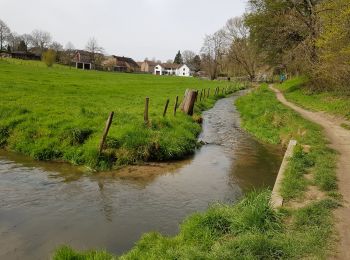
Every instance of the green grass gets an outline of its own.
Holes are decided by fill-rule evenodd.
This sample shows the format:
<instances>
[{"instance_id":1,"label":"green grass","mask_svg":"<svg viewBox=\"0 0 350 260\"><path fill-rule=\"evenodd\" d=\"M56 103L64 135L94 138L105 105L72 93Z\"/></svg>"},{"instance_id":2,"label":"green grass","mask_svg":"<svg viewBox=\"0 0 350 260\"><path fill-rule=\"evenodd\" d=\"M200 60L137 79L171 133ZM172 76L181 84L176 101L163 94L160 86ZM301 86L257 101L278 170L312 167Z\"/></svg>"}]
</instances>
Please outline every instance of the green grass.
<instances>
[{"instance_id":1,"label":"green grass","mask_svg":"<svg viewBox=\"0 0 350 260\"><path fill-rule=\"evenodd\" d=\"M264 85L256 91L237 100L236 105L241 113L242 121L242 127L261 140L271 143L287 145L290 139L296 139L299 145L289 164L285 174L285 180L282 184L282 196L287 200L302 196L308 183L304 177L304 174L313 173L314 177L314 184L324 191L330 192L337 189L335 170L336 155L334 151L328 148L321 127L311 122L304 119L298 114L280 103L275 97L275 94L268 89L267 85ZM301 145L308 145L312 148L309 153L303 152Z\"/></svg>"},{"instance_id":2,"label":"green grass","mask_svg":"<svg viewBox=\"0 0 350 260\"><path fill-rule=\"evenodd\" d=\"M279 212L274 211L269 205L270 191L264 191L250 193L236 205L213 205L204 213L193 214L181 224L179 234L173 237L167 237L157 233L146 233L136 244L132 250L119 257L108 254L103 251L78 252L66 246L58 249L53 256L53 260L60 260L83 259L89 260L118 259L128 260L137 259L215 259L297 259L310 257L316 259L324 258L330 248L329 242L333 227L331 215L331 210L338 206L335 200L329 199L314 203L302 209Z\"/></svg>"},{"instance_id":3,"label":"green grass","mask_svg":"<svg viewBox=\"0 0 350 260\"><path fill-rule=\"evenodd\" d=\"M287 99L303 107L311 110L328 112L329 113L340 116L350 119L350 94L343 91L336 92L334 91L316 92L312 92L308 86L308 82L307 78L303 77L297 77L287 81L282 84L276 84L276 86L283 91Z\"/></svg>"},{"instance_id":4,"label":"green grass","mask_svg":"<svg viewBox=\"0 0 350 260\"><path fill-rule=\"evenodd\" d=\"M256 91L238 99L237 106L241 114L243 127L260 139L272 143L284 143L291 138L295 138L302 144L308 144L312 146L311 151L306 154L299 145L290 163L286 175L283 181L283 195L289 199L301 196L307 184L304 180L303 175L308 172L313 172L315 176L315 182L324 190L329 191L329 197L323 200L310 202L300 209L282 208L278 211L274 211L269 203L271 192L266 190L249 193L237 204L214 204L206 212L191 214L180 226L180 231L177 235L172 237L164 236L158 233L148 233L143 236L130 251L121 256L103 255L96 257L96 251L78 252L69 247L65 246L56 250L53 259L58 260L84 259L88 260L121 259L125 260L152 259L206 259L211 260L242 259L325 259L332 251L334 244L334 222L332 216L333 210L339 206L338 198L332 199L336 193L334 170L336 155L328 148L319 127L303 119L298 115L278 102L272 92L264 85Z\"/></svg>"},{"instance_id":5,"label":"green grass","mask_svg":"<svg viewBox=\"0 0 350 260\"><path fill-rule=\"evenodd\" d=\"M178 95L181 101L186 88L198 89L209 88L213 89L218 86L223 87L230 86L232 91L238 89L238 85L233 83L206 81L192 78L170 77L159 77L151 75L112 73L92 71L83 71L57 65L52 68L48 68L41 62L6 59L0 59L0 89L1 93L0 114L0 147L27 155L39 160L52 160L67 161L73 164L84 165L94 169L109 169L114 166L137 163L152 160L158 161L163 160L178 159L192 153L197 145L197 136L201 129L200 125L192 118L179 112L173 117L174 98ZM106 149L102 155L98 155L98 146L108 115L110 111L114 111L115 115L107 141ZM143 121L144 101L146 96L150 97L150 125L146 127ZM213 105L218 97L212 97L198 104L195 109L197 114ZM171 98L167 117L162 117L164 106L167 98Z\"/></svg>"},{"instance_id":6,"label":"green grass","mask_svg":"<svg viewBox=\"0 0 350 260\"><path fill-rule=\"evenodd\" d=\"M350 125L345 123L342 123L341 126L342 127L345 129L350 130Z\"/></svg>"}]
</instances>

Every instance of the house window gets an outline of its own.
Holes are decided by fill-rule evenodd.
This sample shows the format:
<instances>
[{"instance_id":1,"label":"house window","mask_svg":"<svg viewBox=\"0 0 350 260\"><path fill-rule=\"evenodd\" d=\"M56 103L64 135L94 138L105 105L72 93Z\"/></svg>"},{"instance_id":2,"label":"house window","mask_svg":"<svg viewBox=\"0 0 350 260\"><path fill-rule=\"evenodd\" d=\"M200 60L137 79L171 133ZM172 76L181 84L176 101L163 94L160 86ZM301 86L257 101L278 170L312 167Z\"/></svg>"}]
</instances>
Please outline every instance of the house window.
<instances>
[{"instance_id":1,"label":"house window","mask_svg":"<svg viewBox=\"0 0 350 260\"><path fill-rule=\"evenodd\" d=\"M183 71L185 71L185 68L183 68Z\"/></svg>"}]
</instances>

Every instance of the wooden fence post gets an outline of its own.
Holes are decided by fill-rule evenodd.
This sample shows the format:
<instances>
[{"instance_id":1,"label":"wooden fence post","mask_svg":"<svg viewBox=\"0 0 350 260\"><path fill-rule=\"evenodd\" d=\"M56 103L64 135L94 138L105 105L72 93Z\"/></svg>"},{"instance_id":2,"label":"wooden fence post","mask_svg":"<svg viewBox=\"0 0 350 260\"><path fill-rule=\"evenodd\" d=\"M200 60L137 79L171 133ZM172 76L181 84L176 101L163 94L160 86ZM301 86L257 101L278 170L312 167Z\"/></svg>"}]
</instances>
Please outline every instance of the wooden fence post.
<instances>
[{"instance_id":1,"label":"wooden fence post","mask_svg":"<svg viewBox=\"0 0 350 260\"><path fill-rule=\"evenodd\" d=\"M149 104L149 97L146 97L145 102L144 118L144 119L145 124L148 124L149 120L148 116Z\"/></svg>"},{"instance_id":2,"label":"wooden fence post","mask_svg":"<svg viewBox=\"0 0 350 260\"><path fill-rule=\"evenodd\" d=\"M164 110L163 115L163 117L165 117L168 107L169 103L169 99L167 99Z\"/></svg>"},{"instance_id":3,"label":"wooden fence post","mask_svg":"<svg viewBox=\"0 0 350 260\"><path fill-rule=\"evenodd\" d=\"M186 89L183 100L182 101L180 104L180 106L179 106L182 111L184 106L184 105L186 101L187 95L190 90L191 89Z\"/></svg>"},{"instance_id":4,"label":"wooden fence post","mask_svg":"<svg viewBox=\"0 0 350 260\"><path fill-rule=\"evenodd\" d=\"M207 97L209 98L210 92L210 88L208 88L208 93Z\"/></svg>"},{"instance_id":5,"label":"wooden fence post","mask_svg":"<svg viewBox=\"0 0 350 260\"><path fill-rule=\"evenodd\" d=\"M178 102L178 96L176 96L174 110L174 117L176 114Z\"/></svg>"},{"instance_id":6,"label":"wooden fence post","mask_svg":"<svg viewBox=\"0 0 350 260\"><path fill-rule=\"evenodd\" d=\"M189 90L186 95L185 99L184 100L184 104L182 108L182 111L187 114L189 115L193 115L193 110L195 102L196 96L198 95L198 91L193 90Z\"/></svg>"},{"instance_id":7,"label":"wooden fence post","mask_svg":"<svg viewBox=\"0 0 350 260\"><path fill-rule=\"evenodd\" d=\"M108 119L107 119L106 123L101 140L99 146L99 154L101 154L104 146L105 141L107 136L113 119L114 114L113 110L109 115Z\"/></svg>"},{"instance_id":8,"label":"wooden fence post","mask_svg":"<svg viewBox=\"0 0 350 260\"><path fill-rule=\"evenodd\" d=\"M200 93L200 101L202 101L203 88Z\"/></svg>"}]
</instances>

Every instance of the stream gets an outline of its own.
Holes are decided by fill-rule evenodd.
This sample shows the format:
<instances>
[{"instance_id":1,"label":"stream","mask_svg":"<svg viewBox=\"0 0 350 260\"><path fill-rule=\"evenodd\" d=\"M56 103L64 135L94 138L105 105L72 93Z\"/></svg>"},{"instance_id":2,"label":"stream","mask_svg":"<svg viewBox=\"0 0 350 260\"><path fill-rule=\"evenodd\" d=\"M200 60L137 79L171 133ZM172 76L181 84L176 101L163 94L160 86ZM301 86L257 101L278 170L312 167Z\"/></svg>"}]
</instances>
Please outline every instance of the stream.
<instances>
[{"instance_id":1,"label":"stream","mask_svg":"<svg viewBox=\"0 0 350 260\"><path fill-rule=\"evenodd\" d=\"M236 201L246 192L253 189L273 186L282 158L283 153L280 147L262 144L241 129L239 115L233 103L239 94L218 101L213 108L203 113L203 130L199 139L205 143L192 157L183 161L127 167L117 172L110 172L95 174L84 174L84 169L63 163L39 162L17 154L0 151L0 259L49 259L54 249L63 244L68 244L79 250L97 248L105 249L113 253L120 254L130 249L144 232L156 231L166 235L173 235L177 233L179 223L191 213L206 210L210 204L217 202L231 203Z\"/></svg>"}]
</instances>

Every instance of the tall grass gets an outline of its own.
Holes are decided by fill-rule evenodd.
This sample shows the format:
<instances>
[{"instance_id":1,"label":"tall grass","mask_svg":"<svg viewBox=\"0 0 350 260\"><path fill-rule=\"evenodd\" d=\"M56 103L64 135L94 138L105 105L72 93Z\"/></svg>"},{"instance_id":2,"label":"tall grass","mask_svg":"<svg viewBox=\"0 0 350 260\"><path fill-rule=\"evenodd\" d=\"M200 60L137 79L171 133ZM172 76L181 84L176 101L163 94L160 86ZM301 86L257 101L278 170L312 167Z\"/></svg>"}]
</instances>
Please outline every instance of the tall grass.
<instances>
[{"instance_id":1,"label":"tall grass","mask_svg":"<svg viewBox=\"0 0 350 260\"><path fill-rule=\"evenodd\" d=\"M1 94L0 113L0 147L25 154L39 160L62 160L77 164L83 164L95 169L108 169L116 165L131 164L152 160L160 160L179 159L193 152L197 145L197 136L201 129L200 125L192 118L179 112L175 117L172 112L175 98L178 95L181 101L186 88L199 89L221 87L230 87L232 92L240 87L234 83L205 81L193 78L170 77L90 71L83 71L57 65L52 68L47 68L42 62L1 59L0 64L0 90ZM115 111L115 116L109 134L105 151L102 155L98 154L98 144L107 118L110 111ZM150 97L150 127L145 126L143 122L144 101L146 96ZM201 110L212 106L218 97L211 97L197 104L195 111L199 114ZM161 117L167 97L171 100L169 110L166 118Z\"/></svg>"}]
</instances>

